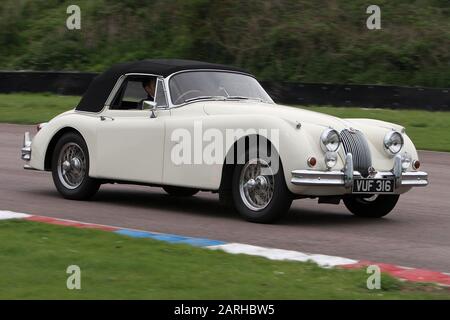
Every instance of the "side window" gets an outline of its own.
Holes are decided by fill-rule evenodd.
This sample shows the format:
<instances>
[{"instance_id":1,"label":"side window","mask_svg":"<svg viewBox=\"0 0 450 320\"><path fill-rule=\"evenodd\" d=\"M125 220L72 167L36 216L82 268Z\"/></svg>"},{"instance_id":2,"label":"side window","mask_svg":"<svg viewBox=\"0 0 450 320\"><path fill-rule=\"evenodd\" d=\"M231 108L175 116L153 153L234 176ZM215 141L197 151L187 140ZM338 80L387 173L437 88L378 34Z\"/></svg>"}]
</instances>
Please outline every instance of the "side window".
<instances>
[{"instance_id":1,"label":"side window","mask_svg":"<svg viewBox=\"0 0 450 320\"><path fill-rule=\"evenodd\" d=\"M157 107L168 107L167 101L166 98L164 83L162 79L158 79L157 82L156 92L155 101L157 105Z\"/></svg>"},{"instance_id":2,"label":"side window","mask_svg":"<svg viewBox=\"0 0 450 320\"><path fill-rule=\"evenodd\" d=\"M122 84L111 104L110 108L114 110L142 110L142 102L145 100L153 100L154 98L151 94L152 90L154 96L156 77L148 76L128 76Z\"/></svg>"}]
</instances>

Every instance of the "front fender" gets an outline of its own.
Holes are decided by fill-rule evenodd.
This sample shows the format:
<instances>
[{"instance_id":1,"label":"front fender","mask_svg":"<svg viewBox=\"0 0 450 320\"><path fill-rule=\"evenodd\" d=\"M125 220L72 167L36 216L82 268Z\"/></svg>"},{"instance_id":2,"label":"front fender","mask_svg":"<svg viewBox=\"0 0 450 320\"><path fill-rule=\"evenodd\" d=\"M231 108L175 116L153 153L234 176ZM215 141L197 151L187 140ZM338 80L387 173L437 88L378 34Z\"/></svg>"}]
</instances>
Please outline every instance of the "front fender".
<instances>
[{"instance_id":1,"label":"front fender","mask_svg":"<svg viewBox=\"0 0 450 320\"><path fill-rule=\"evenodd\" d=\"M50 148L54 147L55 140L63 130L75 130L82 136L86 143L88 148L91 160L90 163L90 174L96 171L96 161L92 161L96 156L96 126L94 122L99 121L99 117L74 111L68 111L54 118L34 136L31 147L32 149L30 164L31 167L38 170L46 170L45 161L47 152L51 152Z\"/></svg>"}]
</instances>

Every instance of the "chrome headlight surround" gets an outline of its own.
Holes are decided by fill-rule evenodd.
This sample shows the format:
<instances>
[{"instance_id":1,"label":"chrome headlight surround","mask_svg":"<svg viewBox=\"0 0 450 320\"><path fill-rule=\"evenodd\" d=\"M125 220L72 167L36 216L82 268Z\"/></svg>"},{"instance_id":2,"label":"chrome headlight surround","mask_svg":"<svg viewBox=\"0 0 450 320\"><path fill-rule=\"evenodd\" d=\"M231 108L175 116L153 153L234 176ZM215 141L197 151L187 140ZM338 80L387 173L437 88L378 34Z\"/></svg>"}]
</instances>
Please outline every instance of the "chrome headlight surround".
<instances>
[{"instance_id":1,"label":"chrome headlight surround","mask_svg":"<svg viewBox=\"0 0 450 320\"><path fill-rule=\"evenodd\" d=\"M321 146L324 152L336 152L339 148L341 144L341 139L339 134L336 130L329 128L328 127L321 135L321 139L320 137L321 142Z\"/></svg>"},{"instance_id":2,"label":"chrome headlight surround","mask_svg":"<svg viewBox=\"0 0 450 320\"><path fill-rule=\"evenodd\" d=\"M391 155L395 155L399 153L402 149L404 144L404 140L403 136L400 132L396 131L390 131L385 135L384 140L384 147L387 153Z\"/></svg>"}]
</instances>

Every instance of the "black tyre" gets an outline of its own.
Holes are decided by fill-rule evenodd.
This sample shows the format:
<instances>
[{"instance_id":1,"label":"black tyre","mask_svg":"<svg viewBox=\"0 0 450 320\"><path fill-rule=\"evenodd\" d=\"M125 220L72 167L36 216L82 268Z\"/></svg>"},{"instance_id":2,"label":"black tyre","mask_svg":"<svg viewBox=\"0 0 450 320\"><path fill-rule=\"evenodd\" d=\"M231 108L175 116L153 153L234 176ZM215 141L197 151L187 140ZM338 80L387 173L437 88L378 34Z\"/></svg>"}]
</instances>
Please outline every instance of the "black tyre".
<instances>
[{"instance_id":1,"label":"black tyre","mask_svg":"<svg viewBox=\"0 0 450 320\"><path fill-rule=\"evenodd\" d=\"M243 218L250 222L263 223L272 223L282 218L288 211L293 200L291 194L287 188L284 177L282 166L279 160L279 168L275 168L269 159L258 156L255 158L250 156L251 153L247 151L245 164L237 165L234 170L232 182L232 199L235 208Z\"/></svg>"},{"instance_id":2,"label":"black tyre","mask_svg":"<svg viewBox=\"0 0 450 320\"><path fill-rule=\"evenodd\" d=\"M163 188L169 195L179 197L187 197L192 196L198 193L200 191L197 189L184 187L170 186L164 186Z\"/></svg>"},{"instance_id":3,"label":"black tyre","mask_svg":"<svg viewBox=\"0 0 450 320\"><path fill-rule=\"evenodd\" d=\"M83 138L78 133L66 133L60 138L55 147L52 157L52 176L56 188L64 198L75 200L85 200L91 198L98 191L100 184L98 181L89 177L89 154L87 146Z\"/></svg>"},{"instance_id":4,"label":"black tyre","mask_svg":"<svg viewBox=\"0 0 450 320\"><path fill-rule=\"evenodd\" d=\"M362 196L355 196L353 195L344 197L344 203L348 210L358 217L373 218L380 218L386 215L392 211L397 203L399 199L399 195L384 195Z\"/></svg>"},{"instance_id":5,"label":"black tyre","mask_svg":"<svg viewBox=\"0 0 450 320\"><path fill-rule=\"evenodd\" d=\"M233 197L232 194L231 189L227 190L220 190L219 193L219 200L220 206L224 209L234 211L235 209L233 201Z\"/></svg>"}]
</instances>

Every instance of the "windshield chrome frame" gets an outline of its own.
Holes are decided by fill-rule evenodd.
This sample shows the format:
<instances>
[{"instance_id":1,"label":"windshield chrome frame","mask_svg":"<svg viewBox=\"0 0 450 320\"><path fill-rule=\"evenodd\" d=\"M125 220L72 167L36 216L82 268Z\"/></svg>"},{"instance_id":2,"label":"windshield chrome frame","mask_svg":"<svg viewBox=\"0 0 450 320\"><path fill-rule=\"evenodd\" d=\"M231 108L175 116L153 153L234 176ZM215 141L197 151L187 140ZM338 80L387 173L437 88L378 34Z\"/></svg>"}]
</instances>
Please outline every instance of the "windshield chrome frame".
<instances>
[{"instance_id":1,"label":"windshield chrome frame","mask_svg":"<svg viewBox=\"0 0 450 320\"><path fill-rule=\"evenodd\" d=\"M192 72L216 72L231 73L243 75L248 76L256 80L261 87L266 93L272 101L266 103L276 104L273 100L256 78L256 77L249 73L230 70L216 69L190 69L186 70L183 70L173 73L164 79L165 84L166 92L168 99L169 108L177 108L182 107L189 104L195 103L201 101L203 102L208 101L219 101L216 99L209 99L195 100L187 102L184 102L180 104L176 104L176 105L172 103L172 98L171 91L169 83L171 78L176 75L183 73Z\"/></svg>"}]
</instances>

